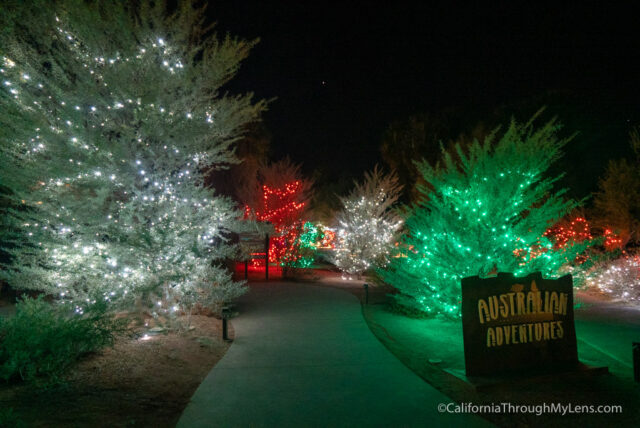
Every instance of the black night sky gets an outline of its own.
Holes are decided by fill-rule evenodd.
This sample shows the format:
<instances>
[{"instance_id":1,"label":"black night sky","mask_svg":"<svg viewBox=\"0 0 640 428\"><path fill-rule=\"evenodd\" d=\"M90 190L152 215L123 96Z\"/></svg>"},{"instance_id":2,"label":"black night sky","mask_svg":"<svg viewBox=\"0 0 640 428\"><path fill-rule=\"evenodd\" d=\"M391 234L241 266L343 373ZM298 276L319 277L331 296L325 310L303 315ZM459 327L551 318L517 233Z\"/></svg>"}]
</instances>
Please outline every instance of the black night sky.
<instances>
[{"instance_id":1,"label":"black night sky","mask_svg":"<svg viewBox=\"0 0 640 428\"><path fill-rule=\"evenodd\" d=\"M271 155L275 159L288 155L294 160L303 163L306 173L321 172L323 181L357 177L381 160L379 149L382 133L390 122L416 113L451 108L464 110L470 119L495 125L496 111L525 121L541 106L548 105L545 119L557 114L568 133L579 132L557 169L567 171L566 183L578 197L592 192L609 158L629 156L628 131L639 124L640 42L633 12L602 2L577 7L571 2L488 2L472 5L456 1L392 2L382 7L372 2L248 1L211 2L209 15L218 22L218 30L245 38L261 37L261 41L227 89L231 91L252 91L260 98L277 97L263 119L272 136Z\"/></svg>"}]
</instances>

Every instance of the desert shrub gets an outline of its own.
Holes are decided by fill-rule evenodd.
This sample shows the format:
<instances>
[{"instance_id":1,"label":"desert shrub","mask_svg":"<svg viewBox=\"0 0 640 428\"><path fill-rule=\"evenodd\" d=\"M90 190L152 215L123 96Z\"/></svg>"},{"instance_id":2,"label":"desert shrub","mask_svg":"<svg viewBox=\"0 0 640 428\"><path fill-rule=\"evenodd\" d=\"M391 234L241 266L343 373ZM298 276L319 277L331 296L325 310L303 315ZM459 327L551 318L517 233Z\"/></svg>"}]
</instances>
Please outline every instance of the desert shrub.
<instances>
[{"instance_id":1,"label":"desert shrub","mask_svg":"<svg viewBox=\"0 0 640 428\"><path fill-rule=\"evenodd\" d=\"M14 411L13 408L0 408L0 428L21 428L26 426L19 417Z\"/></svg>"},{"instance_id":2,"label":"desert shrub","mask_svg":"<svg viewBox=\"0 0 640 428\"><path fill-rule=\"evenodd\" d=\"M166 328L179 330L190 327L192 314L208 314L221 317L223 307L244 294L248 291L244 281L233 281L231 273L216 266L209 266L200 271L191 279L175 287L165 287L163 298L157 302L157 306L151 313L157 324ZM181 316L186 314L186 319Z\"/></svg>"},{"instance_id":3,"label":"desert shrub","mask_svg":"<svg viewBox=\"0 0 640 428\"><path fill-rule=\"evenodd\" d=\"M107 312L106 303L97 302L84 310L73 309L65 305L53 305L40 298L25 298L17 303L15 316L0 319L0 379L10 381L19 379L44 385L57 382L68 368L82 356L113 344L115 337L125 331L124 320L117 320Z\"/></svg>"},{"instance_id":4,"label":"desert shrub","mask_svg":"<svg viewBox=\"0 0 640 428\"><path fill-rule=\"evenodd\" d=\"M363 183L358 183L348 196L341 198L342 210L337 214L336 219L338 223L333 261L338 268L348 276L355 275L359 277L367 270L387 266L396 239L398 230L402 227L403 221L393 208L400 197L402 188L396 173L385 174L376 167L372 172L366 173Z\"/></svg>"},{"instance_id":5,"label":"desert shrub","mask_svg":"<svg viewBox=\"0 0 640 428\"><path fill-rule=\"evenodd\" d=\"M603 293L613 299L629 303L638 304L640 301L640 255L636 254L626 254L617 258L611 259L604 259L596 261L590 268L578 273L577 279L582 286L588 290Z\"/></svg>"},{"instance_id":6,"label":"desert shrub","mask_svg":"<svg viewBox=\"0 0 640 428\"><path fill-rule=\"evenodd\" d=\"M241 296L246 293L248 289L243 282L237 282L231 281L231 273L215 269L211 269L187 284L188 288L185 292L182 299L186 308L192 313L194 309L201 308L206 309L217 315L221 314L221 310L225 303L229 302Z\"/></svg>"}]
</instances>

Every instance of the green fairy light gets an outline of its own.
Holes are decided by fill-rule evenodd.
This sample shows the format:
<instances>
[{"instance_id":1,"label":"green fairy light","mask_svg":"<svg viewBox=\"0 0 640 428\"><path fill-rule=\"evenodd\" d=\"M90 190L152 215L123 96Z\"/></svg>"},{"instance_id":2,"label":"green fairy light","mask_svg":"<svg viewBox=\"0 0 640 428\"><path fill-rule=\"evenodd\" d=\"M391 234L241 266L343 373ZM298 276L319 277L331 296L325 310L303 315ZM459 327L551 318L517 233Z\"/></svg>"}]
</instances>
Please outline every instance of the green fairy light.
<instances>
[{"instance_id":1,"label":"green fairy light","mask_svg":"<svg viewBox=\"0 0 640 428\"><path fill-rule=\"evenodd\" d=\"M314 262L318 244L323 239L324 235L317 226L310 222L305 222L302 226L299 234L293 246L295 249L296 257L289 262L285 256L285 260L282 263L292 267L301 268L308 268L312 266Z\"/></svg>"},{"instance_id":2,"label":"green fairy light","mask_svg":"<svg viewBox=\"0 0 640 428\"><path fill-rule=\"evenodd\" d=\"M392 259L391 264L380 272L383 279L400 291L394 296L401 305L429 313L458 317L460 312L460 279L469 276L484 276L498 272L512 272L522 275L540 270L546 276L558 275L558 269L586 248L590 242L559 249L545 236L546 229L578 205L575 201L563 199L562 191L554 191L553 185L557 178L550 179L543 176L549 167L560 155L560 150L568 140L556 136L556 123L552 121L535 130L531 121L523 125L513 121L499 138L495 133L482 143L474 142L465 153L458 145L455 156L447 152L439 166L432 166L425 162L419 163L418 168L428 186L421 186L422 200L409 208L405 234L401 241L402 247L422 250L405 252L406 257Z\"/></svg>"}]
</instances>

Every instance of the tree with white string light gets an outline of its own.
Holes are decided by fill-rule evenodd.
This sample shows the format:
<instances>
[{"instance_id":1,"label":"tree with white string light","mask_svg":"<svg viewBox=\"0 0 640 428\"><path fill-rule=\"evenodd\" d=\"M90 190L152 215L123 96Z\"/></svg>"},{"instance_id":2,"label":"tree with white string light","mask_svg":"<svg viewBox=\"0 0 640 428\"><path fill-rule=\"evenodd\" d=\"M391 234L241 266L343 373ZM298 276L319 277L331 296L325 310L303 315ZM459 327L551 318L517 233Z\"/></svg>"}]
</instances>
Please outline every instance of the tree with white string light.
<instances>
[{"instance_id":1,"label":"tree with white string light","mask_svg":"<svg viewBox=\"0 0 640 428\"><path fill-rule=\"evenodd\" d=\"M354 275L359 277L367 270L385 266L388 262L397 232L404 222L395 211L394 206L400 196L402 188L395 173L384 174L376 167L372 172L366 173L363 183L358 183L348 196L341 198L343 208L337 215L336 219L338 224L337 228L333 261L339 269L349 276Z\"/></svg>"},{"instance_id":2,"label":"tree with white string light","mask_svg":"<svg viewBox=\"0 0 640 428\"><path fill-rule=\"evenodd\" d=\"M194 296L217 296L216 290L226 290L229 298L242 293L242 289L216 261L232 255L235 248L228 243L229 232L239 229L242 212L203 184L206 172L237 162L232 144L242 135L245 124L257 120L265 104L251 102L251 95L220 96L220 88L231 79L255 42L216 37L203 22L204 11L182 1L171 15L162 4L143 3L136 8L123 2L84 3L64 0L54 7L44 2L11 8L2 21L0 69L2 84L0 91L0 165L3 193L9 207L4 219L2 245L9 256L1 273L13 288L39 290L76 306L78 311L98 299L124 304L153 305L155 314L190 309Z\"/></svg>"}]
</instances>

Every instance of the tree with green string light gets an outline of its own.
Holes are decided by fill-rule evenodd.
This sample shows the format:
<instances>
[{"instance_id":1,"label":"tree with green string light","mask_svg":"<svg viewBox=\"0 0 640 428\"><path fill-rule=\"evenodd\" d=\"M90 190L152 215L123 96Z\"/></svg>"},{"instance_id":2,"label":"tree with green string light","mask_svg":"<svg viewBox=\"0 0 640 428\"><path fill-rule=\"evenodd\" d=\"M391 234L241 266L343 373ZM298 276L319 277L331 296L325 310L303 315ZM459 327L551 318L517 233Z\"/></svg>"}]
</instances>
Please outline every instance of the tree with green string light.
<instances>
[{"instance_id":1,"label":"tree with green string light","mask_svg":"<svg viewBox=\"0 0 640 428\"><path fill-rule=\"evenodd\" d=\"M296 228L297 237L292 245L287 250L283 258L283 265L296 268L308 268L312 266L314 262L317 249L317 243L323 236L317 226L310 222L306 222Z\"/></svg>"},{"instance_id":2,"label":"tree with green string light","mask_svg":"<svg viewBox=\"0 0 640 428\"><path fill-rule=\"evenodd\" d=\"M426 184L417 186L422 198L407 210L406 232L401 241L404 257L394 258L388 268L380 271L381 277L399 291L395 297L398 304L413 311L430 314L443 314L456 317L460 315L460 279L476 275L485 276L498 272L511 272L518 276L540 271L546 276L556 276L562 266L571 261L589 245L590 240L554 249L553 240L544 236L547 229L579 204L575 201L564 198L565 190L554 190L554 184L560 177L544 177L553 162L560 158L562 148L571 138L560 138L557 134L560 125L553 119L537 129L533 123L537 115L524 124L512 121L504 132L497 129L481 142L475 140L465 152L457 144L454 154L444 151L442 162L434 166L424 161L416 164Z\"/></svg>"}]
</instances>

